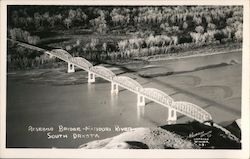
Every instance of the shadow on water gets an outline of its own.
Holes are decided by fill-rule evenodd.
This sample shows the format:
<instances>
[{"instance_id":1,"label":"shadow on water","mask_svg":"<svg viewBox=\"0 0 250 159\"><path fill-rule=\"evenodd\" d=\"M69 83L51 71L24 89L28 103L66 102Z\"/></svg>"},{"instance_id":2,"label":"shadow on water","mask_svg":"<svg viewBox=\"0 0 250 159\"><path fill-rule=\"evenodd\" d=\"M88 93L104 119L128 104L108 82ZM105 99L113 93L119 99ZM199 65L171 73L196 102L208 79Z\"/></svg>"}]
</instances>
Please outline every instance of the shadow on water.
<instances>
[{"instance_id":1,"label":"shadow on water","mask_svg":"<svg viewBox=\"0 0 250 159\"><path fill-rule=\"evenodd\" d=\"M150 102L146 102L145 105L148 105L154 103L153 101L148 101Z\"/></svg>"},{"instance_id":2,"label":"shadow on water","mask_svg":"<svg viewBox=\"0 0 250 159\"><path fill-rule=\"evenodd\" d=\"M96 65L103 64L107 64L112 66L115 67L119 68L123 71L125 71L115 75L119 75L127 73L131 73L136 72L138 71L125 67L127 66L123 66L119 64L106 62L104 61L98 61L100 62L96 63Z\"/></svg>"},{"instance_id":3,"label":"shadow on water","mask_svg":"<svg viewBox=\"0 0 250 159\"><path fill-rule=\"evenodd\" d=\"M213 65L209 65L200 67L198 67L192 70L182 71L173 71L161 73L157 73L149 75L143 75L145 74L140 75L141 77L146 78L150 78L164 76L176 75L181 74L194 72L202 70L211 69L219 67L224 67L229 65L233 65L239 63L235 60L232 60L228 63L222 63Z\"/></svg>"}]
</instances>

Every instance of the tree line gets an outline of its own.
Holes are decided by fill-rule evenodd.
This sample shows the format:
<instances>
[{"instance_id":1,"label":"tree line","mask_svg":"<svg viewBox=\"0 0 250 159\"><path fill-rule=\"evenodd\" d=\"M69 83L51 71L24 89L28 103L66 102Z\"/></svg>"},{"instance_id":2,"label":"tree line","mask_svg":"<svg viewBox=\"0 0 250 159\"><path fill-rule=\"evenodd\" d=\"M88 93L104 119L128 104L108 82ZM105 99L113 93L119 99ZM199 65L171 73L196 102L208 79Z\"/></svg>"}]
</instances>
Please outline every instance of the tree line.
<instances>
[{"instance_id":1,"label":"tree line","mask_svg":"<svg viewBox=\"0 0 250 159\"><path fill-rule=\"evenodd\" d=\"M21 42L26 42L30 44L36 45L40 40L40 37L39 37L35 35L33 36L29 34L31 33L25 30L23 30L19 28L11 28L13 29L9 29L8 32L9 35L11 39L16 40L23 41Z\"/></svg>"},{"instance_id":2,"label":"tree line","mask_svg":"<svg viewBox=\"0 0 250 159\"><path fill-rule=\"evenodd\" d=\"M56 31L61 30L71 30L80 28L92 30L92 34L97 34L96 38L92 38L88 41L78 39L73 43L62 47L74 55L79 55L91 60L106 60L110 59L115 60L146 56L160 54L167 54L189 49L197 48L212 45L223 45L229 43L241 43L243 36L243 6L229 6L8 6L8 36L12 38L27 42L33 44L39 43L40 39L36 34L48 30ZM98 35L107 36L111 35L123 36L122 40L119 40L112 43L100 40Z\"/></svg>"},{"instance_id":3,"label":"tree line","mask_svg":"<svg viewBox=\"0 0 250 159\"><path fill-rule=\"evenodd\" d=\"M47 54L44 54L35 50L28 49L11 42L12 41L8 41L7 50L8 50L7 59L8 70L19 70L37 68L43 68L47 66L45 65L54 65L55 60L54 58L50 58Z\"/></svg>"},{"instance_id":4,"label":"tree line","mask_svg":"<svg viewBox=\"0 0 250 159\"><path fill-rule=\"evenodd\" d=\"M124 27L131 28L127 31L139 30L144 31L148 30L158 34L176 35L186 33L194 32L203 33L209 30L218 30L227 29L228 34L234 35L237 31L241 29L240 26L243 22L243 10L242 6L166 6L162 7L158 6L145 6L141 7L135 6L108 6L104 7L96 6L24 6L8 6L8 26L12 28L21 28L25 30L31 30L35 31L49 29L56 29L60 28L65 29L70 29L76 27L82 27L91 28L100 33L107 33L113 29L119 27L123 29ZM238 34L236 38L240 38Z\"/></svg>"}]
</instances>

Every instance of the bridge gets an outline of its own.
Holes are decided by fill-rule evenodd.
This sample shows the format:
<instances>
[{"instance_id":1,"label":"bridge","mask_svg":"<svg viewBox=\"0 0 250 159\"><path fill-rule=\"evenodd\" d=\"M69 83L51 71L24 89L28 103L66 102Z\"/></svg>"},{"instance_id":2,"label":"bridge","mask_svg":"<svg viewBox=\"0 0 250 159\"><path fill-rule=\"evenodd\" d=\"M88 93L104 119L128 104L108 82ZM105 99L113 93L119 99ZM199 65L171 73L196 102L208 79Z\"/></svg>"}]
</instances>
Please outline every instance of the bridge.
<instances>
[{"instance_id":1,"label":"bridge","mask_svg":"<svg viewBox=\"0 0 250 159\"><path fill-rule=\"evenodd\" d=\"M159 104L167 108L168 112L167 121L176 122L177 118L177 112L195 120L202 123L209 121L212 121L212 116L206 111L200 107L192 103L187 102L183 101L174 101L169 95L162 91L158 89L154 88L145 88L139 83L135 80L129 77L120 75L118 76L110 70L102 66L94 66L87 60L82 57L74 57L66 51L62 49L54 49L49 51L44 49L19 42L21 46L27 47L31 49L35 49L43 52L51 57L55 57L60 59L68 64L67 73L71 73L75 72L75 67L77 67L88 72L88 83L90 84L95 82L95 77L99 77L111 82L111 95L115 95L119 93L119 87L124 88L136 94L137 96L137 107L141 107L145 106L145 100L147 99Z\"/></svg>"}]
</instances>

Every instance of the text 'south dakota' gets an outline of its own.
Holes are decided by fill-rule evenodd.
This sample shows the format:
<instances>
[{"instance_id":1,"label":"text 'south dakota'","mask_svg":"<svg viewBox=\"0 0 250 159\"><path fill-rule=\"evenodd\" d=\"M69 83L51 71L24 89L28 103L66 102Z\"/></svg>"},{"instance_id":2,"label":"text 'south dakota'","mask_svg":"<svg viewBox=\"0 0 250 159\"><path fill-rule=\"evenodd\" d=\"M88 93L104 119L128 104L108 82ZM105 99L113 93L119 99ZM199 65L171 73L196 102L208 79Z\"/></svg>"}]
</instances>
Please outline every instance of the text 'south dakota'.
<instances>
[{"instance_id":1,"label":"text 'south dakota'","mask_svg":"<svg viewBox=\"0 0 250 159\"><path fill-rule=\"evenodd\" d=\"M115 125L112 127L103 127L91 126L87 126L79 127L81 126L71 127L60 125L56 127L40 127L28 126L28 131L33 134L36 133L42 133L40 132L46 133L47 138L50 139L66 139L70 138L75 139L99 139L100 137L100 133L111 132L124 132L131 131L134 129L130 127L120 127L119 125Z\"/></svg>"}]
</instances>

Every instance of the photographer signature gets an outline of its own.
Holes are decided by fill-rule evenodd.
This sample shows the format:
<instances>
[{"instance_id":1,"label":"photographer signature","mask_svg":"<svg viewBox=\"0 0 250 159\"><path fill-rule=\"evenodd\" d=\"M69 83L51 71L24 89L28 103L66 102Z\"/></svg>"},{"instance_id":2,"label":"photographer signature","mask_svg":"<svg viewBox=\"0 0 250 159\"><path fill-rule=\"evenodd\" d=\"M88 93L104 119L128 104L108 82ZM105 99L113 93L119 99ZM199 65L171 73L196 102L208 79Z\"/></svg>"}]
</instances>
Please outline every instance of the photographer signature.
<instances>
[{"instance_id":1,"label":"photographer signature","mask_svg":"<svg viewBox=\"0 0 250 159\"><path fill-rule=\"evenodd\" d=\"M208 138L212 136L211 133L213 132L211 131L206 132L202 131L203 132L193 133L193 132L190 134L189 134L188 138L201 137L202 138L203 137L207 137Z\"/></svg>"}]
</instances>

